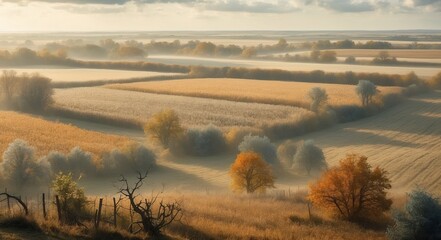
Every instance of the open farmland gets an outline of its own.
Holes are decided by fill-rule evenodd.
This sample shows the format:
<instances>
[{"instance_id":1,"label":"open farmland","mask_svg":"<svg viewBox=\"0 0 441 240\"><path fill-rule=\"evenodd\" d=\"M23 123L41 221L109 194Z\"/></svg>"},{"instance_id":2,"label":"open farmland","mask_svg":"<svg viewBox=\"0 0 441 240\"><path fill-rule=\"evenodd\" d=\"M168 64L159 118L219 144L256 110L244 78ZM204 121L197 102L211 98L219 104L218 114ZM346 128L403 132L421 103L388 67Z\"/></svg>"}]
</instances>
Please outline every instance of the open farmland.
<instances>
[{"instance_id":1,"label":"open farmland","mask_svg":"<svg viewBox=\"0 0 441 240\"><path fill-rule=\"evenodd\" d=\"M153 55L148 57L148 61L167 64L190 65L198 65L216 67L241 67L252 68L273 69L277 69L291 71L308 71L321 70L327 72L344 72L351 71L359 73L377 72L383 74L397 74L404 75L414 71L419 77L431 77L440 72L440 68L434 67L413 67L391 66L383 66L361 65L346 64L312 63L291 62L287 62L264 60L231 59L225 58L211 58L197 57Z\"/></svg>"},{"instance_id":2,"label":"open farmland","mask_svg":"<svg viewBox=\"0 0 441 240\"><path fill-rule=\"evenodd\" d=\"M96 80L111 80L124 79L135 78L148 77L165 76L180 75L175 73L150 72L146 71L131 71L119 70L97 69L71 68L48 68L42 67L40 68L22 68L12 69L20 73L32 73L36 72L41 74L49 78L54 82L80 82Z\"/></svg>"},{"instance_id":3,"label":"open farmland","mask_svg":"<svg viewBox=\"0 0 441 240\"><path fill-rule=\"evenodd\" d=\"M348 153L358 153L367 156L371 164L383 167L389 172L394 191L407 190L418 185L440 194L441 190L441 147L441 93L439 91L411 99L389 110L370 118L351 123L339 125L330 129L306 135L301 139L314 139L317 145L323 148L327 160L331 165L335 164Z\"/></svg>"},{"instance_id":4,"label":"open farmland","mask_svg":"<svg viewBox=\"0 0 441 240\"><path fill-rule=\"evenodd\" d=\"M225 79L195 79L175 80L151 82L144 82L124 84L116 84L108 85L109 88L163 94L210 98L246 102L254 102L272 104L280 104L300 106L309 106L310 101L307 95L309 90L314 87L320 87L326 89L329 97L328 103L334 106L360 104L359 98L355 92L355 87L351 85L335 84L310 83L296 82L231 79L223 78ZM399 93L402 89L398 87L378 87L382 94Z\"/></svg>"},{"instance_id":5,"label":"open farmland","mask_svg":"<svg viewBox=\"0 0 441 240\"><path fill-rule=\"evenodd\" d=\"M36 148L37 156L43 156L54 150L67 153L74 147L79 146L84 150L93 153L95 157L99 157L100 154L106 151L110 151L115 148L125 146L131 142L128 138L114 135L109 135L96 132L83 130L74 126L58 123L51 122L28 115L5 111L0 111L0 155L4 152L10 143L16 139L23 139Z\"/></svg>"},{"instance_id":6,"label":"open farmland","mask_svg":"<svg viewBox=\"0 0 441 240\"><path fill-rule=\"evenodd\" d=\"M103 116L132 119L142 121L146 121L154 114L166 108L171 108L177 111L184 125L190 127L203 126L209 124L213 124L223 128L236 127L253 127L265 122L269 122L275 119L286 119L292 117L296 117L308 111L301 108L254 103L245 103L220 100L198 98L190 97L153 94L129 91L101 88L77 88L73 89L59 89L54 92L55 106L78 112L105 115Z\"/></svg>"}]
</instances>

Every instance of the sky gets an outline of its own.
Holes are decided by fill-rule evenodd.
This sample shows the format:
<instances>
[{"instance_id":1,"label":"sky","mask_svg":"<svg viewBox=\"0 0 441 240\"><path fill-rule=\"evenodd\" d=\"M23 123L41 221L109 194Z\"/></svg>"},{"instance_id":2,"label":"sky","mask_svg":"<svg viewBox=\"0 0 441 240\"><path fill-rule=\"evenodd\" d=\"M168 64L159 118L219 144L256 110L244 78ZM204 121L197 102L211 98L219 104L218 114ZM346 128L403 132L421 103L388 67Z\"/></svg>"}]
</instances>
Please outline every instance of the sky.
<instances>
[{"instance_id":1,"label":"sky","mask_svg":"<svg viewBox=\"0 0 441 240\"><path fill-rule=\"evenodd\" d=\"M411 29L441 29L441 0L0 0L0 32L42 31L156 31L227 30L388 30Z\"/></svg>"}]
</instances>

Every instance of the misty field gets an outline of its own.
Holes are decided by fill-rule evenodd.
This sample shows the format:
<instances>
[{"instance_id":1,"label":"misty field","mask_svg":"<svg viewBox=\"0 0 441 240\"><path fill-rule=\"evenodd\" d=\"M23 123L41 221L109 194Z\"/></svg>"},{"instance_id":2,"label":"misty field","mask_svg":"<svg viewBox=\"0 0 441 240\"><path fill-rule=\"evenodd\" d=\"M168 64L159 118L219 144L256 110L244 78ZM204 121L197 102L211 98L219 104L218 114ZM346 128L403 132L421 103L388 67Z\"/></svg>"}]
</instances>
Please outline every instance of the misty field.
<instances>
[{"instance_id":1,"label":"misty field","mask_svg":"<svg viewBox=\"0 0 441 240\"><path fill-rule=\"evenodd\" d=\"M56 150L67 154L74 147L79 146L84 150L93 153L95 157L99 157L101 153L111 150L118 147L123 147L127 145L131 142L128 138L114 135L109 135L91 131L87 131L70 125L52 122L28 115L5 111L0 111L0 154L4 152L10 143L17 139L21 139L26 141L31 145L36 147L36 156L42 156L46 155L51 151Z\"/></svg>"},{"instance_id":2,"label":"misty field","mask_svg":"<svg viewBox=\"0 0 441 240\"><path fill-rule=\"evenodd\" d=\"M156 56L152 55L148 57L148 61L167 64L192 65L197 65L217 67L241 67L252 68L273 69L277 69L291 71L308 71L321 70L327 72L343 72L352 71L358 73L364 73L375 72L383 74L397 74L404 75L414 71L419 77L431 77L437 74L441 69L434 67L419 67L385 66L358 65L348 64L309 63L293 62L289 62L258 60L237 59L217 58L192 57L180 56Z\"/></svg>"},{"instance_id":3,"label":"misty field","mask_svg":"<svg viewBox=\"0 0 441 240\"><path fill-rule=\"evenodd\" d=\"M339 57L346 57L350 56L359 57L377 57L380 52L384 51L388 52L390 56L400 58L407 58L428 59L437 59L441 58L441 50L436 50L432 49L424 50L402 49L403 50L395 49L386 49L382 50L374 49L332 49L332 51L335 51Z\"/></svg>"},{"instance_id":4,"label":"misty field","mask_svg":"<svg viewBox=\"0 0 441 240\"><path fill-rule=\"evenodd\" d=\"M169 108L174 109L180 117L183 124L188 127L204 126L210 124L225 128L234 127L254 127L266 122L270 122L276 119L285 119L302 115L308 111L301 108L254 103L247 103L180 96L175 96L145 93L104 88L77 88L73 89L60 89L56 90L54 96L55 106L78 112L104 115L104 116L139 120L143 122L147 121L152 115L164 109Z\"/></svg>"},{"instance_id":5,"label":"misty field","mask_svg":"<svg viewBox=\"0 0 441 240\"><path fill-rule=\"evenodd\" d=\"M153 93L219 99L244 102L251 102L273 104L279 104L309 107L310 101L308 97L308 92L311 88L320 87L325 89L329 97L328 103L333 106L350 105L360 105L360 101L358 96L355 91L355 86L350 85L294 82L254 80L232 79L223 78L225 79L195 79L175 80L151 82L144 82L124 84L116 84L108 85L107 88ZM384 95L394 93L400 93L401 88L397 87L379 87L380 92Z\"/></svg>"},{"instance_id":6,"label":"misty field","mask_svg":"<svg viewBox=\"0 0 441 240\"><path fill-rule=\"evenodd\" d=\"M416 186L420 186L439 194L441 189L441 146L440 136L441 136L441 93L438 91L407 100L403 103L382 113L372 117L352 123L339 125L334 128L303 136L302 139L314 139L316 144L323 148L327 160L331 165L335 164L348 153L359 153L368 157L368 161L373 165L378 165L385 168L389 172L394 191L407 190Z\"/></svg>"},{"instance_id":7,"label":"misty field","mask_svg":"<svg viewBox=\"0 0 441 240\"><path fill-rule=\"evenodd\" d=\"M50 78L54 82L80 82L96 80L113 80L135 78L165 76L179 75L180 74L172 73L151 72L145 71L131 71L119 70L97 69L71 68L22 68L12 69L20 73L30 73L37 72L46 77Z\"/></svg>"}]
</instances>

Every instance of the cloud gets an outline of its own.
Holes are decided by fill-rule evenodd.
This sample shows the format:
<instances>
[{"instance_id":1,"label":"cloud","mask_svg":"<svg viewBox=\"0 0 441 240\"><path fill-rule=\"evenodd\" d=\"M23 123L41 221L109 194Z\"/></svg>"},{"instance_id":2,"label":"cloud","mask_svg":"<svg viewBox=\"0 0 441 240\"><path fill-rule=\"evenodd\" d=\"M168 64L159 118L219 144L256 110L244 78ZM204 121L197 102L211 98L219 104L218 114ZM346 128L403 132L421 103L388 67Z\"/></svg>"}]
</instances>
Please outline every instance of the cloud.
<instances>
[{"instance_id":1,"label":"cloud","mask_svg":"<svg viewBox=\"0 0 441 240\"><path fill-rule=\"evenodd\" d=\"M239 12L262 13L285 13L294 12L300 9L291 2L285 1L268 2L260 1L250 1L230 0L227 1L223 1L205 2L201 3L202 8L207 10L229 12Z\"/></svg>"},{"instance_id":2,"label":"cloud","mask_svg":"<svg viewBox=\"0 0 441 240\"><path fill-rule=\"evenodd\" d=\"M313 1L309 0L305 2L308 4L315 4L323 8L332 10L338 12L367 12L374 11L378 9L378 6L370 1L364 1L342 0L317 0Z\"/></svg>"}]
</instances>

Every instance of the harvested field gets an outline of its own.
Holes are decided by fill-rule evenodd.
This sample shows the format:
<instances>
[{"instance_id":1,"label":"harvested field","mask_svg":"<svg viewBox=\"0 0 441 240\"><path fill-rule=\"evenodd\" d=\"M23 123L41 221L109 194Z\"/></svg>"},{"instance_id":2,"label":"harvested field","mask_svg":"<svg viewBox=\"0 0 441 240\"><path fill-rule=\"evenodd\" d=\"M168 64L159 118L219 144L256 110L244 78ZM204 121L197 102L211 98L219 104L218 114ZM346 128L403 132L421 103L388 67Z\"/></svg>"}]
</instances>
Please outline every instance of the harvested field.
<instances>
[{"instance_id":1,"label":"harvested field","mask_svg":"<svg viewBox=\"0 0 441 240\"><path fill-rule=\"evenodd\" d=\"M404 49L406 50L388 49L381 50L375 49L332 49L332 51L335 51L339 57L345 57L349 56L360 57L374 57L378 56L379 52L384 51L388 52L391 57L404 58L430 59L441 59L441 50L435 50L431 49L425 50L420 50Z\"/></svg>"},{"instance_id":2,"label":"harvested field","mask_svg":"<svg viewBox=\"0 0 441 240\"><path fill-rule=\"evenodd\" d=\"M272 121L275 119L284 119L301 115L309 111L300 108L254 103L245 103L220 100L198 98L190 97L153 94L120 90L101 88L77 88L73 89L56 89L54 98L56 107L59 107L79 112L95 114L100 114L109 117L132 119L142 121L146 121L154 114L166 108L171 108L177 111L184 125L190 127L203 126L211 123L220 127L226 128L233 127L253 127L263 123Z\"/></svg>"},{"instance_id":3,"label":"harvested field","mask_svg":"<svg viewBox=\"0 0 441 240\"><path fill-rule=\"evenodd\" d=\"M74 147L79 146L84 150L93 153L95 157L99 157L101 153L112 150L112 149L125 146L131 142L128 138L114 135L109 135L91 131L87 131L70 125L52 122L28 115L5 111L0 111L0 155L4 152L10 143L16 139L21 139L26 141L31 145L35 147L37 156L43 156L54 150L67 153Z\"/></svg>"},{"instance_id":4,"label":"harvested field","mask_svg":"<svg viewBox=\"0 0 441 240\"><path fill-rule=\"evenodd\" d=\"M394 191L407 190L418 185L436 193L441 193L441 150L441 92L438 91L411 99L389 110L375 116L355 122L336 126L330 129L306 135L301 139L314 139L317 145L323 148L327 160L331 165L335 164L348 153L358 153L367 156L372 165L379 165L387 170L390 174Z\"/></svg>"},{"instance_id":5,"label":"harvested field","mask_svg":"<svg viewBox=\"0 0 441 240\"><path fill-rule=\"evenodd\" d=\"M244 102L252 102L272 104L281 104L308 107L310 102L309 98L307 95L309 90L314 87L320 87L326 89L329 97L329 104L334 106L360 104L359 98L355 92L355 87L350 85L313 83L274 81L231 79L223 78L225 79L191 79L133 83L125 84L117 84L107 85L108 88L152 93L210 98ZM378 87L382 94L398 93L402 90L398 87Z\"/></svg>"}]
</instances>

